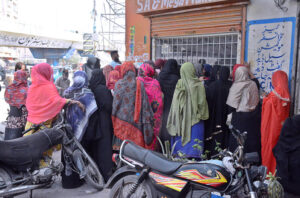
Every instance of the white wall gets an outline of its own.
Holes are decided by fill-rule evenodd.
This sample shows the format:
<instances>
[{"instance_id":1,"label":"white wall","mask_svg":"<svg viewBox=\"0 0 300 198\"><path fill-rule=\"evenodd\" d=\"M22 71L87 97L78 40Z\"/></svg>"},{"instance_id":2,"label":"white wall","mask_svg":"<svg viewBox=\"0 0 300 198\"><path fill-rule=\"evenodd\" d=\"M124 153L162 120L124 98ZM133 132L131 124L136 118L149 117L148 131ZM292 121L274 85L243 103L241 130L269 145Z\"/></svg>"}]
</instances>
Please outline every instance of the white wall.
<instances>
[{"instance_id":1,"label":"white wall","mask_svg":"<svg viewBox=\"0 0 300 198\"><path fill-rule=\"evenodd\" d=\"M286 0L285 4L283 6L288 8L287 12L283 12L280 8L276 7L274 0L250 0L250 4L248 5L247 12L247 19L248 21L253 20L266 19L275 18L292 17L296 17L297 15L297 0Z\"/></svg>"},{"instance_id":2,"label":"white wall","mask_svg":"<svg viewBox=\"0 0 300 198\"><path fill-rule=\"evenodd\" d=\"M271 92L271 78L273 73L278 70L284 70L289 76L291 87L291 89L293 84L292 80L293 72L290 71L295 67L296 44L297 40L296 36L297 30L297 20L298 10L297 12L298 4L296 0L287 0L283 6L287 8L286 12L277 7L274 0L251 0L251 3L247 6L248 38L248 43L246 39L246 58L251 64L251 68L261 84L262 89L267 92Z\"/></svg>"}]
</instances>

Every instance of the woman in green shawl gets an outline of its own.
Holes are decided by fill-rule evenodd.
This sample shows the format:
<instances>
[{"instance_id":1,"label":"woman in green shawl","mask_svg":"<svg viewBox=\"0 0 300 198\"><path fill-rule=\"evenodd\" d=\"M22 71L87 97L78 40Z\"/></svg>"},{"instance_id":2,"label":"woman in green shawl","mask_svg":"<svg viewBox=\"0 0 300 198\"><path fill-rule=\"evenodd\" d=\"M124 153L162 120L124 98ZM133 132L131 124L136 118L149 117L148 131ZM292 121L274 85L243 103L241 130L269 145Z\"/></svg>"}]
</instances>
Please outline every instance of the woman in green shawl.
<instances>
[{"instance_id":1,"label":"woman in green shawl","mask_svg":"<svg viewBox=\"0 0 300 198\"><path fill-rule=\"evenodd\" d=\"M192 63L187 63L183 64L180 70L181 78L177 83L172 102L170 113L168 119L167 126L170 136L176 136L172 138L172 143L177 142L174 151L175 156L179 152L185 154L185 157L192 158L200 158L202 152L198 150L193 148L193 145L198 144L203 148L204 136L204 124L203 120L207 120L209 116L208 106L206 99L205 88L196 75L196 71ZM197 141L200 140L201 142Z\"/></svg>"}]
</instances>

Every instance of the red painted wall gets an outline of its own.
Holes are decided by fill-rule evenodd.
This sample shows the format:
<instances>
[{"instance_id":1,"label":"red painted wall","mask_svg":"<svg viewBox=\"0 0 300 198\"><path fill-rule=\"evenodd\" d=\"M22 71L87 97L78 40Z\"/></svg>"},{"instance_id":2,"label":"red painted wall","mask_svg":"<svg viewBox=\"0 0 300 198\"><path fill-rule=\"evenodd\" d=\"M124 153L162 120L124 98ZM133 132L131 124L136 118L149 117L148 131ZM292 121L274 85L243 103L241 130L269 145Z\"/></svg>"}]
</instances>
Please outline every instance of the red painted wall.
<instances>
[{"instance_id":1,"label":"red painted wall","mask_svg":"<svg viewBox=\"0 0 300 198\"><path fill-rule=\"evenodd\" d=\"M151 44L150 35L150 20L139 14L136 14L137 6L137 1L135 0L126 0L126 55L126 60L131 61L140 62L145 61L151 59L150 56L150 42Z\"/></svg>"}]
</instances>

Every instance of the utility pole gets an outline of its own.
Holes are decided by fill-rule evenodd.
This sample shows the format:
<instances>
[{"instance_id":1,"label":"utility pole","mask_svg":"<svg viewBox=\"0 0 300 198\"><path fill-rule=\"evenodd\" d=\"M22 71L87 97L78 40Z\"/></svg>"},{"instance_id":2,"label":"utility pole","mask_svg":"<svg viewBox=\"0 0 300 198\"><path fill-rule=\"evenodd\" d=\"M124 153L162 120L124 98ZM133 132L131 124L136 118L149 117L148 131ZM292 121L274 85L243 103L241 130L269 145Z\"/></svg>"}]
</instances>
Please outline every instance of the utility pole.
<instances>
[{"instance_id":1,"label":"utility pole","mask_svg":"<svg viewBox=\"0 0 300 198\"><path fill-rule=\"evenodd\" d=\"M96 9L96 0L93 0L93 37L94 49L93 53L95 57L96 55L96 38L95 40L96 32L96 18L97 14Z\"/></svg>"},{"instance_id":2,"label":"utility pole","mask_svg":"<svg viewBox=\"0 0 300 198\"><path fill-rule=\"evenodd\" d=\"M93 22L94 20L93 27L93 32L95 35L96 31L96 14L97 16L96 9L96 0L94 0L93 7Z\"/></svg>"}]
</instances>

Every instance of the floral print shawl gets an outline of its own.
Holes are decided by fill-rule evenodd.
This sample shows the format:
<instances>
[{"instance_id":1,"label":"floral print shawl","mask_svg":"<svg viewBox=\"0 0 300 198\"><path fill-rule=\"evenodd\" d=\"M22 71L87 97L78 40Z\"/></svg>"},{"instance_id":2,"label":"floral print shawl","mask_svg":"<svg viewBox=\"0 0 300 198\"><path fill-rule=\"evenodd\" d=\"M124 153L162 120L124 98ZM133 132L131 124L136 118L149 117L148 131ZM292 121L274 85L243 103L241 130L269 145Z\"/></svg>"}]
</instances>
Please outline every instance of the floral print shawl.
<instances>
[{"instance_id":1,"label":"floral print shawl","mask_svg":"<svg viewBox=\"0 0 300 198\"><path fill-rule=\"evenodd\" d=\"M154 69L150 65L145 63L140 66L138 74L139 77L137 79L143 82L147 96L148 96L148 100L151 106L152 110L154 114L154 127L153 131L155 136L150 146L146 146L146 148L153 150L157 149L156 148L156 144L157 139L156 136L159 136L162 121L163 105L163 94L159 83L156 79L152 79L155 73Z\"/></svg>"},{"instance_id":2,"label":"floral print shawl","mask_svg":"<svg viewBox=\"0 0 300 198\"><path fill-rule=\"evenodd\" d=\"M121 69L123 78L116 83L114 93L113 107L112 114L112 118L115 136L120 139L123 140L127 139L132 141L136 144L140 146L144 147L151 144L153 140L153 113L150 105L142 82L136 80L135 69L132 63L124 62Z\"/></svg>"}]
</instances>

